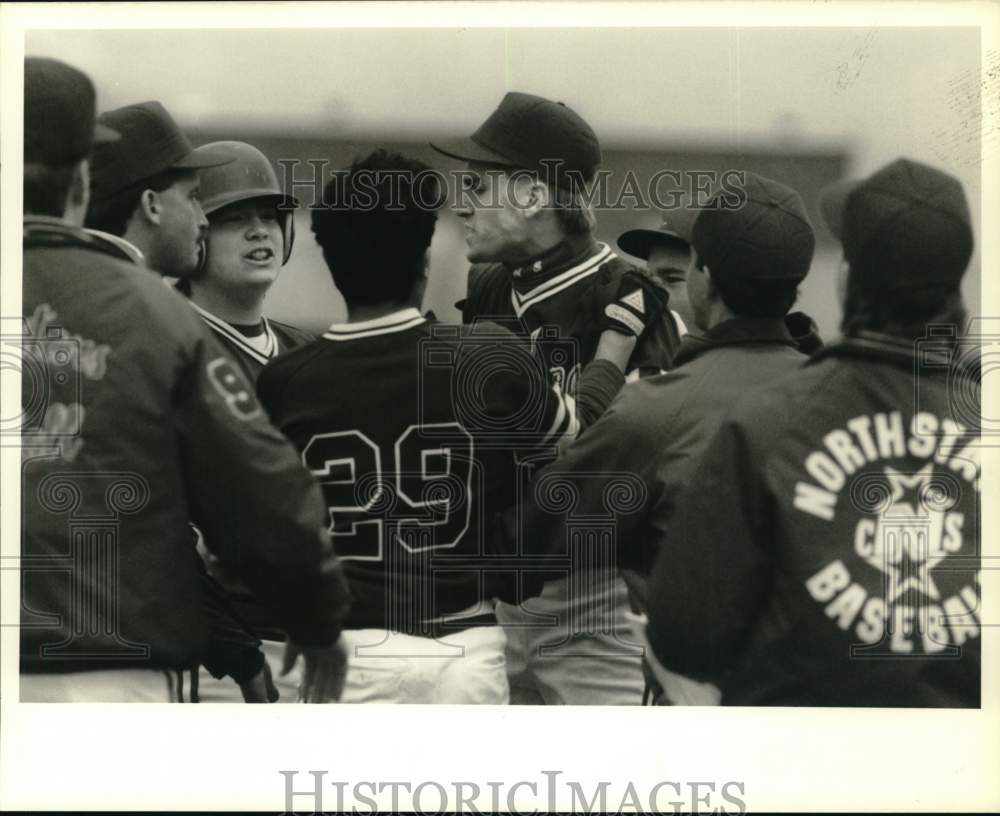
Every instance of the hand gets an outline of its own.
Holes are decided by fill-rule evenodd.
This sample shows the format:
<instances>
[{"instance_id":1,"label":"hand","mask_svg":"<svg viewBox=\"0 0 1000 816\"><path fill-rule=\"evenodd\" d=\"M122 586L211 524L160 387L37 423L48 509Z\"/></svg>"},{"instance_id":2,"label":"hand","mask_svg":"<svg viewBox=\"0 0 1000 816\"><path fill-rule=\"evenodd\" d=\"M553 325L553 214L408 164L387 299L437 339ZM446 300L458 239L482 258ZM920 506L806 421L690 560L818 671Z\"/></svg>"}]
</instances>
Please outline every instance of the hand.
<instances>
[{"instance_id":1,"label":"hand","mask_svg":"<svg viewBox=\"0 0 1000 816\"><path fill-rule=\"evenodd\" d=\"M339 641L327 647L312 647L296 645L290 639L286 644L281 675L286 676L294 666L299 654L303 655L305 664L300 692L300 702L309 703L335 702L340 699L343 691L347 668L347 652Z\"/></svg>"},{"instance_id":2,"label":"hand","mask_svg":"<svg viewBox=\"0 0 1000 816\"><path fill-rule=\"evenodd\" d=\"M612 363L624 374L627 369L628 362L636 346L638 338L633 334L625 334L613 329L605 329L600 336L594 359L603 359Z\"/></svg>"},{"instance_id":3,"label":"hand","mask_svg":"<svg viewBox=\"0 0 1000 816\"><path fill-rule=\"evenodd\" d=\"M240 685L241 692L246 703L276 703L280 697L279 692L273 681L272 673L266 660L260 671L251 678Z\"/></svg>"},{"instance_id":4,"label":"hand","mask_svg":"<svg viewBox=\"0 0 1000 816\"><path fill-rule=\"evenodd\" d=\"M646 328L662 314L663 306L658 298L637 281L635 276L626 275L622 280L614 301L605 306L601 322L601 329L608 329L638 338L645 332Z\"/></svg>"}]
</instances>

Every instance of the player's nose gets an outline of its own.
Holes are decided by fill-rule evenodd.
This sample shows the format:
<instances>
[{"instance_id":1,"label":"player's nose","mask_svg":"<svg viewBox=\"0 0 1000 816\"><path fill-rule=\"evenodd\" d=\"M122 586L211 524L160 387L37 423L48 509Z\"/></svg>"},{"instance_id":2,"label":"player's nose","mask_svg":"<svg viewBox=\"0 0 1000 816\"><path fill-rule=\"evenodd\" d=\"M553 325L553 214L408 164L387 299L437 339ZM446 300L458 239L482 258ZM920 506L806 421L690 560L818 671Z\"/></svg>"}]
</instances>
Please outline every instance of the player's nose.
<instances>
[{"instance_id":1,"label":"player's nose","mask_svg":"<svg viewBox=\"0 0 1000 816\"><path fill-rule=\"evenodd\" d=\"M254 215L250 220L247 226L247 236L253 238L267 237L267 228L260 216Z\"/></svg>"}]
</instances>

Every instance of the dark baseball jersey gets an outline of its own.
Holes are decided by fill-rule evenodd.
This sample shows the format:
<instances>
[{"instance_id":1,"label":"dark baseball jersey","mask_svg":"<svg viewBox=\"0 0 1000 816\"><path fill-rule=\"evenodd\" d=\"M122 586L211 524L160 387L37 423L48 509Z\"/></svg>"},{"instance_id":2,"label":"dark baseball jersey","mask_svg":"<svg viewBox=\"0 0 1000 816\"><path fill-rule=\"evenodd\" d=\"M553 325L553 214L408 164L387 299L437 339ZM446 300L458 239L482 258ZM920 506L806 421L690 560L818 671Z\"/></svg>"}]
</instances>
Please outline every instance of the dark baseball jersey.
<instances>
[{"instance_id":1,"label":"dark baseball jersey","mask_svg":"<svg viewBox=\"0 0 1000 816\"><path fill-rule=\"evenodd\" d=\"M949 364L950 351L936 340L912 342L865 334L831 345L816 353L803 368L767 389L756 391L734 409L702 461L667 530L649 588L649 639L659 659L668 669L721 686L724 704L951 707L980 705L980 469L978 381Z\"/></svg>"},{"instance_id":2,"label":"dark baseball jersey","mask_svg":"<svg viewBox=\"0 0 1000 816\"><path fill-rule=\"evenodd\" d=\"M504 264L475 265L470 269L467 298L460 303L465 324L483 318L507 322L535 340L554 378L573 394L580 368L594 358L607 308L623 297L632 297L639 311L654 314L655 318L641 337L629 362L626 374L657 374L671 367L671 360L679 342L677 327L667 307L669 295L663 286L621 259L606 245L588 240L579 245L562 244L545 258L523 268L512 268Z\"/></svg>"},{"instance_id":3,"label":"dark baseball jersey","mask_svg":"<svg viewBox=\"0 0 1000 816\"><path fill-rule=\"evenodd\" d=\"M481 601L506 592L511 572L487 572L512 553L497 515L513 502L515 451L551 445L572 431L572 417L564 395L550 383L544 366L524 341L493 325L451 326L427 319L414 308L374 320L333 326L315 342L287 353L264 368L257 385L261 399L273 420L301 452L303 461L322 485L328 507L329 528L353 591L354 603L347 626L426 634L426 622L478 608Z\"/></svg>"},{"instance_id":4,"label":"dark baseball jersey","mask_svg":"<svg viewBox=\"0 0 1000 816\"><path fill-rule=\"evenodd\" d=\"M237 327L191 301L191 305L202 318L222 345L240 366L251 382L255 383L262 367L280 354L314 340L314 336L294 327L269 318L262 318L258 333L250 334L246 327Z\"/></svg>"},{"instance_id":5,"label":"dark baseball jersey","mask_svg":"<svg viewBox=\"0 0 1000 816\"><path fill-rule=\"evenodd\" d=\"M285 629L298 641L320 645L334 641L349 597L323 528L323 500L292 447L266 419L249 383L208 333L195 313L151 271L108 255L96 238L53 219L24 219L22 430L22 574L21 667L28 672L189 666L199 658L207 633L188 521L197 522L222 561L275 609Z\"/></svg>"}]
</instances>

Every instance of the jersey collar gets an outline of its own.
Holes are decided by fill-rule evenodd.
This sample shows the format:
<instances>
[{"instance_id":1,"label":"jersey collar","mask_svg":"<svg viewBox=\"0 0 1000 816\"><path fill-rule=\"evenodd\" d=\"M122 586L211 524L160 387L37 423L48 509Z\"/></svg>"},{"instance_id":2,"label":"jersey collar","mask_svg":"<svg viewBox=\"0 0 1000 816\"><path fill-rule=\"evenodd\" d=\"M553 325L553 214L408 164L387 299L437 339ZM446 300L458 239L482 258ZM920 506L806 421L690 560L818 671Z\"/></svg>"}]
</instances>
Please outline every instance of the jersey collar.
<instances>
[{"instance_id":1,"label":"jersey collar","mask_svg":"<svg viewBox=\"0 0 1000 816\"><path fill-rule=\"evenodd\" d=\"M533 305L550 297L594 273L601 265L617 256L607 244L597 243L585 257L567 269L556 274L527 291L519 291L517 286L511 287L511 300L516 316L521 317Z\"/></svg>"},{"instance_id":2,"label":"jersey collar","mask_svg":"<svg viewBox=\"0 0 1000 816\"><path fill-rule=\"evenodd\" d=\"M325 339L336 341L341 341L358 339L403 331L426 322L426 318L414 307L408 307L371 320L345 323L335 323L321 336Z\"/></svg>"},{"instance_id":3,"label":"jersey collar","mask_svg":"<svg viewBox=\"0 0 1000 816\"><path fill-rule=\"evenodd\" d=\"M246 337L229 323L201 307L189 299L189 303L215 333L236 346L244 353L261 364L265 364L271 359L277 356L280 350L278 342L270 325L266 318L262 318L266 340L262 350L249 342Z\"/></svg>"}]
</instances>

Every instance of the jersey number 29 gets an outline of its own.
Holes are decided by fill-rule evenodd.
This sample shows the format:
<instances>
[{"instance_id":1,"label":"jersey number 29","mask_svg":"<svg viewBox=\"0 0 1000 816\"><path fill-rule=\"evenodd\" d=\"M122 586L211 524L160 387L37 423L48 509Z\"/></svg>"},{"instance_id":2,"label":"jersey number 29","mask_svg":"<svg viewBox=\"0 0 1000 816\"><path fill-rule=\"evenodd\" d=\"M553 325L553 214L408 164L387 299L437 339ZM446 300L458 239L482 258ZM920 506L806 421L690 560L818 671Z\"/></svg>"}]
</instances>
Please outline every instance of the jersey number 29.
<instances>
[{"instance_id":1,"label":"jersey number 29","mask_svg":"<svg viewBox=\"0 0 1000 816\"><path fill-rule=\"evenodd\" d=\"M385 472L381 448L360 430L315 434L302 451L303 462L320 482L328 507L331 534L336 552L343 560L380 561L385 557L386 531L409 554L455 547L470 526L472 507L473 439L457 422L410 426L395 440L390 471Z\"/></svg>"}]
</instances>

